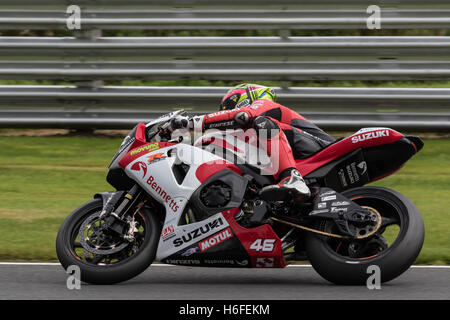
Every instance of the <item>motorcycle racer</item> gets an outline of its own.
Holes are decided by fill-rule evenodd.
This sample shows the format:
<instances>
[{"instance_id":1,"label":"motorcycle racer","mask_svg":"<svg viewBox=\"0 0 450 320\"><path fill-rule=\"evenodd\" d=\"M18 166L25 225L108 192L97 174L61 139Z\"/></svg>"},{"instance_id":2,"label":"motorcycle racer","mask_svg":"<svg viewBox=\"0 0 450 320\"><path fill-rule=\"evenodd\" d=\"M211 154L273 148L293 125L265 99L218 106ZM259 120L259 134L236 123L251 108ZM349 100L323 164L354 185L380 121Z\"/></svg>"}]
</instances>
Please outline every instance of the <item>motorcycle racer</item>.
<instances>
[{"instance_id":1,"label":"motorcycle racer","mask_svg":"<svg viewBox=\"0 0 450 320\"><path fill-rule=\"evenodd\" d=\"M220 111L202 116L202 131L213 128L222 130L229 129L247 129L251 128L255 129L260 139L264 136L260 134L265 129L266 151L269 157L277 157L271 149L272 142L278 143L278 169L273 176L279 183L264 187L261 191L261 197L268 200L281 200L290 195L302 199L310 198L310 191L296 167L295 158L301 158L311 155L334 141L334 139L308 120L296 112L276 102L276 92L271 88L255 84L240 84L230 89L223 98L220 104ZM178 127L188 125L186 120L173 125Z\"/></svg>"}]
</instances>

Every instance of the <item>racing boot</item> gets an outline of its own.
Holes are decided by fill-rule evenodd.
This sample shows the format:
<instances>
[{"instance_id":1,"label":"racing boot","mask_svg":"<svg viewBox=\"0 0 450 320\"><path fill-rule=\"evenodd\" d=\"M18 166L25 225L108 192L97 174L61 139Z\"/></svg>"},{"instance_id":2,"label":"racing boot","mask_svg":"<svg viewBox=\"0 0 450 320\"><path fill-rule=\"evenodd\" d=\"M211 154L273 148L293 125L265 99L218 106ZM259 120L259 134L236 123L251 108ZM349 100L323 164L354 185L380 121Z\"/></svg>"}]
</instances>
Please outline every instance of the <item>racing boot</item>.
<instances>
[{"instance_id":1,"label":"racing boot","mask_svg":"<svg viewBox=\"0 0 450 320\"><path fill-rule=\"evenodd\" d=\"M304 201L310 198L311 192L309 188L300 174L297 169L292 168L285 171L281 176L285 175L278 184L270 185L265 187L260 190L260 195L263 200L270 201L279 201L296 198L299 200Z\"/></svg>"}]
</instances>

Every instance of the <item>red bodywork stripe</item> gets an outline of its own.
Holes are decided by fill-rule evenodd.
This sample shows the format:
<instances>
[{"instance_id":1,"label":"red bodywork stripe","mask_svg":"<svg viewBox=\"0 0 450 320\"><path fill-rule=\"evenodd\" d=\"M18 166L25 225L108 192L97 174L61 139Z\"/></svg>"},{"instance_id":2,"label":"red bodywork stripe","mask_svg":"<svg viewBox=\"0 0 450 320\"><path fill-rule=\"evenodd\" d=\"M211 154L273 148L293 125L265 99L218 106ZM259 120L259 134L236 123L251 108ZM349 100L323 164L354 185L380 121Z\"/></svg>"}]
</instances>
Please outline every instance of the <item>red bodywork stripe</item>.
<instances>
[{"instance_id":1,"label":"red bodywork stripe","mask_svg":"<svg viewBox=\"0 0 450 320\"><path fill-rule=\"evenodd\" d=\"M202 183L204 182L213 175L220 171L225 169L229 169L236 173L240 175L242 174L242 171L237 167L233 164L224 160L215 160L204 163L198 167L195 173L198 180Z\"/></svg>"}]
</instances>

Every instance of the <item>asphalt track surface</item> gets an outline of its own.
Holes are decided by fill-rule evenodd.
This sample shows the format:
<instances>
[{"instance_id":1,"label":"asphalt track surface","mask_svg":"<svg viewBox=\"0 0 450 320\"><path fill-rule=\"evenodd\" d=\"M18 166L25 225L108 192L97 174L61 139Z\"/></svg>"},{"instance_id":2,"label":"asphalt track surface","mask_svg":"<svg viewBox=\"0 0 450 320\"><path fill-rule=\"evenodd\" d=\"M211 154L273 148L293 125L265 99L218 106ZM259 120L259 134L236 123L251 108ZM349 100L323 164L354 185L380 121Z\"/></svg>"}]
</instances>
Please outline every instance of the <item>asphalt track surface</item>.
<instances>
[{"instance_id":1,"label":"asphalt track surface","mask_svg":"<svg viewBox=\"0 0 450 320\"><path fill-rule=\"evenodd\" d=\"M369 290L366 286L336 286L322 279L311 266L289 266L283 269L235 269L188 267L161 265L153 265L137 277L124 283L108 286L101 286L82 283L80 289L69 290L66 284L68 275L59 264L16 264L0 263L0 299L5 300L25 299L30 300L74 300L81 299L88 300L107 299L186 300L334 300L362 300L448 300L450 296L450 267L413 267L396 279L381 285L380 289Z\"/></svg>"}]
</instances>

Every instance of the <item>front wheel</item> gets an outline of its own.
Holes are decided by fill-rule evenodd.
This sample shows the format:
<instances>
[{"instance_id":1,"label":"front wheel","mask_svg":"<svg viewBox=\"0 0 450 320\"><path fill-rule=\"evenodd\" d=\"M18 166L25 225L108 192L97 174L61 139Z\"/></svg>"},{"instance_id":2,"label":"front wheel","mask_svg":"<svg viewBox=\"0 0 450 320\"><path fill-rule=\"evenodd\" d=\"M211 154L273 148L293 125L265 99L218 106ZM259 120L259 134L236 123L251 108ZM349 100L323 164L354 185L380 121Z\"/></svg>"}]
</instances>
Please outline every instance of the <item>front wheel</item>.
<instances>
[{"instance_id":1,"label":"front wheel","mask_svg":"<svg viewBox=\"0 0 450 320\"><path fill-rule=\"evenodd\" d=\"M326 237L311 233L306 237L306 251L313 268L325 279L336 284L347 285L365 285L369 276L368 267L374 264L380 268L381 282L387 282L397 277L407 270L414 262L421 250L424 239L424 226L422 218L419 212L412 202L398 192L383 187L362 187L345 191L342 194L359 205L379 212L382 218L381 226L375 234L369 238L361 240L350 240ZM339 233L333 221L321 221L317 226L320 230L332 233Z\"/></svg>"},{"instance_id":2,"label":"front wheel","mask_svg":"<svg viewBox=\"0 0 450 320\"><path fill-rule=\"evenodd\" d=\"M104 220L100 215L103 206L102 199L95 199L83 205L71 213L65 220L61 226L56 239L56 249L58 258L65 270L71 265L79 266L82 281L94 284L112 284L128 280L136 276L142 272L152 263L155 258L160 232L160 224L157 215L149 210L144 208L136 212L133 218L133 240L129 241L106 232L102 227Z\"/></svg>"}]
</instances>

